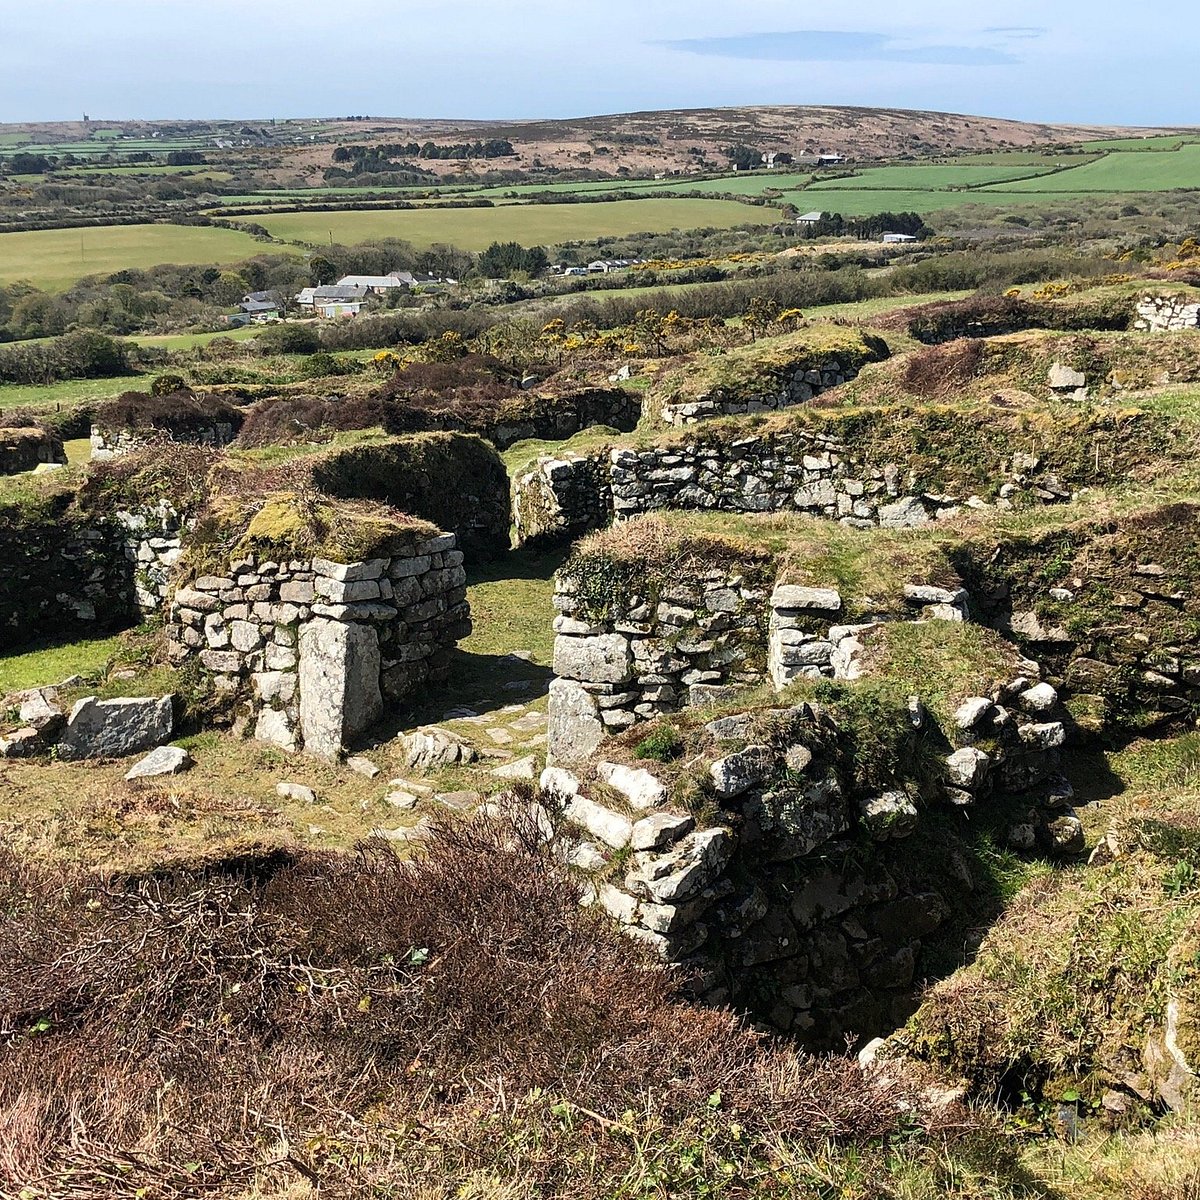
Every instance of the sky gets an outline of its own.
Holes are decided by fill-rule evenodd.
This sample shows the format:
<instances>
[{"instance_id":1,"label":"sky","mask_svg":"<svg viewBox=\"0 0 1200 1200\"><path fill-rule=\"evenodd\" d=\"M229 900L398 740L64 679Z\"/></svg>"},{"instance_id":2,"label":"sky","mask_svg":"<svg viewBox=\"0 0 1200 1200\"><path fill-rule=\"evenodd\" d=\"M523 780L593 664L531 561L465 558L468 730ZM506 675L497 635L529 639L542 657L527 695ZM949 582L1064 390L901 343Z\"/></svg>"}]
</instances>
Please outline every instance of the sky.
<instances>
[{"instance_id":1,"label":"sky","mask_svg":"<svg viewBox=\"0 0 1200 1200\"><path fill-rule=\"evenodd\" d=\"M1119 0L976 0L973 4L858 0L852 5L793 0L0 0L0 122L68 119L269 118L348 115L512 119L749 104L836 104L923 109L1047 121L1128 125L1200 124L1194 0L1131 5Z\"/></svg>"}]
</instances>

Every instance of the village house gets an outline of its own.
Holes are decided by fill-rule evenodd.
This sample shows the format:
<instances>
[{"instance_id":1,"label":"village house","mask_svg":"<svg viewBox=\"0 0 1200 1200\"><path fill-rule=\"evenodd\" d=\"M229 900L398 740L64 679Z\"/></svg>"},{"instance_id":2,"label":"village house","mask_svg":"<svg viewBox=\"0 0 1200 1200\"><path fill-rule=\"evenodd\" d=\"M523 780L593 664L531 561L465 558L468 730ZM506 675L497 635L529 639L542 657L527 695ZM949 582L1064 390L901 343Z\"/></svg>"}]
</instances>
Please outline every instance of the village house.
<instances>
[{"instance_id":1,"label":"village house","mask_svg":"<svg viewBox=\"0 0 1200 1200\"><path fill-rule=\"evenodd\" d=\"M235 324L244 324L248 322L259 323L278 318L280 314L280 305L274 293L263 291L247 293L238 305L241 321L230 321Z\"/></svg>"},{"instance_id":2,"label":"village house","mask_svg":"<svg viewBox=\"0 0 1200 1200\"><path fill-rule=\"evenodd\" d=\"M336 286L362 288L372 295L381 295L396 289L409 289L417 283L417 279L409 272L394 271L386 275L379 276L369 275L347 275L338 280Z\"/></svg>"},{"instance_id":3,"label":"village house","mask_svg":"<svg viewBox=\"0 0 1200 1200\"><path fill-rule=\"evenodd\" d=\"M366 288L351 285L331 284L303 289L296 297L297 303L303 307L314 307L331 302L344 303L362 303L370 294Z\"/></svg>"}]
</instances>

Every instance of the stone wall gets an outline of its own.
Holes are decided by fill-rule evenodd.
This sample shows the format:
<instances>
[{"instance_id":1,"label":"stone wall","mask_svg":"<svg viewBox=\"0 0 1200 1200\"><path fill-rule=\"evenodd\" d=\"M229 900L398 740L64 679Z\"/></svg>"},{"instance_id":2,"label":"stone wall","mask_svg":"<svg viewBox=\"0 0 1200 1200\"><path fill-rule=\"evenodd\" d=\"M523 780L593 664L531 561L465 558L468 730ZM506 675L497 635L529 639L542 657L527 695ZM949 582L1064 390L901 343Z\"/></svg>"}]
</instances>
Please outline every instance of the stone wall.
<instances>
[{"instance_id":1,"label":"stone wall","mask_svg":"<svg viewBox=\"0 0 1200 1200\"><path fill-rule=\"evenodd\" d=\"M963 560L964 577L979 619L1002 632L1044 668L1047 679L1062 691L1079 726L1118 740L1169 725L1190 725L1200 719L1200 653L1196 641L1200 620L1200 570L1194 549L1200 530L1200 505L1176 503L1036 537L1008 539L979 549Z\"/></svg>"},{"instance_id":2,"label":"stone wall","mask_svg":"<svg viewBox=\"0 0 1200 1200\"><path fill-rule=\"evenodd\" d=\"M410 552L363 562L339 563L319 558L303 561L271 562L248 559L232 562L226 576L201 576L174 593L168 629L170 653L176 663L196 657L247 733L291 751L299 748L332 760L386 711L407 699L422 685L444 679L453 645L471 631L462 556L451 533L415 544Z\"/></svg>"},{"instance_id":3,"label":"stone wall","mask_svg":"<svg viewBox=\"0 0 1200 1200\"><path fill-rule=\"evenodd\" d=\"M519 544L573 537L606 523L610 515L624 518L659 509L719 510L733 512L798 511L859 528L901 528L918 526L956 515L964 507L986 507L986 502L976 495L957 496L919 490L912 472L903 463L870 464L853 455L844 444L816 430L803 430L749 434L740 438L698 436L680 444L640 448L616 448L589 455L544 456L514 482L513 509ZM1038 457L1018 452L997 466L998 501L1002 507L1024 494L1041 503L1065 502L1072 493L1053 473L1041 469Z\"/></svg>"},{"instance_id":4,"label":"stone wall","mask_svg":"<svg viewBox=\"0 0 1200 1200\"><path fill-rule=\"evenodd\" d=\"M500 415L479 431L501 451L520 441L530 439L548 440L565 439L592 426L601 425L611 427L623 432L630 432L637 426L642 410L641 398L637 393L617 388L588 388L550 398L533 396L525 406L518 402L511 406L512 411L502 408Z\"/></svg>"},{"instance_id":5,"label":"stone wall","mask_svg":"<svg viewBox=\"0 0 1200 1200\"><path fill-rule=\"evenodd\" d=\"M577 762L592 754L606 736L653 717L729 697L737 689L763 681L766 662L766 580L759 571L715 569L699 577L667 586L655 595L639 593L615 600L603 616L596 617L567 569L559 577L555 598L554 680L550 688L549 759L560 762Z\"/></svg>"},{"instance_id":6,"label":"stone wall","mask_svg":"<svg viewBox=\"0 0 1200 1200\"><path fill-rule=\"evenodd\" d=\"M127 626L135 619L133 572L124 552L124 530L114 522L92 523L57 513L9 526L0 519L0 649L68 636L94 635Z\"/></svg>"},{"instance_id":7,"label":"stone wall","mask_svg":"<svg viewBox=\"0 0 1200 1200\"><path fill-rule=\"evenodd\" d=\"M1136 305L1136 318L1133 329L1148 332L1170 332L1200 328L1200 299L1177 296L1148 294L1139 298Z\"/></svg>"},{"instance_id":8,"label":"stone wall","mask_svg":"<svg viewBox=\"0 0 1200 1200\"><path fill-rule=\"evenodd\" d=\"M860 658L865 639L883 624L892 621L948 620L962 623L969 618L968 595L965 589L923 584L909 584L904 586L902 601L883 604L870 614L861 614L851 622L844 613L842 596L836 588L803 586L782 582L774 588L769 599L768 671L775 690L781 690L800 678L826 678L849 681L862 677Z\"/></svg>"},{"instance_id":9,"label":"stone wall","mask_svg":"<svg viewBox=\"0 0 1200 1200\"><path fill-rule=\"evenodd\" d=\"M238 431L234 424L227 422L214 422L207 426L181 431L168 431L150 426L135 428L123 427L105 428L93 423L90 433L92 459L97 462L152 447L165 441L177 442L216 447L224 447L233 441Z\"/></svg>"},{"instance_id":10,"label":"stone wall","mask_svg":"<svg viewBox=\"0 0 1200 1200\"><path fill-rule=\"evenodd\" d=\"M867 1036L896 1027L913 1008L925 941L953 919L955 909L985 884L958 832L972 825L962 810L999 802L1002 793L1019 817L1009 836L1015 847L1071 856L1082 850L1082 827L1070 808L1071 787L1055 773L1064 731L1053 690L1024 677L964 705L951 732L914 729L914 735L945 746L942 779L918 787L912 780L876 790L856 790L849 767L854 751L829 713L812 704L737 713L707 722L687 751L688 765L702 776L705 803L688 809L673 802L672 776L658 764L601 760L574 772L552 766L542 775L543 800L563 817L563 856L587 880L585 896L668 961L690 968L704 1002L736 1005L817 1049L838 1049L844 1035ZM918 707L914 723L929 721Z\"/></svg>"},{"instance_id":11,"label":"stone wall","mask_svg":"<svg viewBox=\"0 0 1200 1200\"><path fill-rule=\"evenodd\" d=\"M14 428L0 428L0 475L10 475L35 470L40 464L66 465L67 460L61 436L36 426L23 426Z\"/></svg>"},{"instance_id":12,"label":"stone wall","mask_svg":"<svg viewBox=\"0 0 1200 1200\"><path fill-rule=\"evenodd\" d=\"M66 635L85 636L122 628L160 609L172 585L177 562L182 554L183 517L166 501L132 510L119 509L106 519L89 518L67 510L9 524L0 518L0 645L14 645Z\"/></svg>"},{"instance_id":13,"label":"stone wall","mask_svg":"<svg viewBox=\"0 0 1200 1200\"><path fill-rule=\"evenodd\" d=\"M784 372L774 381L772 390L746 396L728 393L719 389L690 401L664 403L660 411L661 421L670 426L685 426L716 417L775 411L807 402L823 392L855 378L859 372L854 365L832 358L807 368L801 366Z\"/></svg>"},{"instance_id":14,"label":"stone wall","mask_svg":"<svg viewBox=\"0 0 1200 1200\"><path fill-rule=\"evenodd\" d=\"M612 520L612 491L608 476L608 464L605 458L582 455L569 451L557 456L540 456L533 465L514 479L512 487L512 521L517 545L553 544L575 540L589 531L606 526Z\"/></svg>"},{"instance_id":15,"label":"stone wall","mask_svg":"<svg viewBox=\"0 0 1200 1200\"><path fill-rule=\"evenodd\" d=\"M181 556L186 523L181 514L168 502L163 500L155 505L142 507L135 510L118 509L112 518L120 530L124 555L131 565L135 605L139 614L144 617L162 608L173 586L176 568Z\"/></svg>"},{"instance_id":16,"label":"stone wall","mask_svg":"<svg viewBox=\"0 0 1200 1200\"><path fill-rule=\"evenodd\" d=\"M333 449L305 461L313 486L329 495L344 499L362 499L383 503L456 534L458 547L474 561L508 551L511 519L509 474L493 446L477 435L448 432L430 432Z\"/></svg>"}]
</instances>

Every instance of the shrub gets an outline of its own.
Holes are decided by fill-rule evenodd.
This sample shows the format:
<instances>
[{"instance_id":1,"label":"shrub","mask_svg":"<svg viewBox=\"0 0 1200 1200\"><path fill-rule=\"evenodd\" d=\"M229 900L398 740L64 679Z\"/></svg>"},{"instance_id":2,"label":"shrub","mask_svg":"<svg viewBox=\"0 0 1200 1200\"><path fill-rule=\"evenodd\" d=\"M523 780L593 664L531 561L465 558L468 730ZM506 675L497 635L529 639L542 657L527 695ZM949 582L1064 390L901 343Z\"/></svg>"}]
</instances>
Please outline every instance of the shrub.
<instances>
[{"instance_id":1,"label":"shrub","mask_svg":"<svg viewBox=\"0 0 1200 1200\"><path fill-rule=\"evenodd\" d=\"M619 1194L639 1159L641 1134L678 1141L687 1158L670 1170L671 1194L708 1194L707 1180L721 1190L731 1159L767 1179L783 1145L794 1155L841 1139L862 1146L902 1130L962 1139L965 1113L935 1114L916 1088L889 1074L867 1079L851 1059L811 1059L764 1041L730 1013L700 1009L677 998L678 978L588 908L528 817L528 800L500 819L436 827L418 861L402 862L382 843L365 844L355 855L309 854L135 880L89 880L5 859L0 879L0 1022L8 1033L0 1058L0 1188L43 1196L244 1195L273 1179L281 1190L299 1174L335 1198L369 1194L473 1195L481 1172L513 1179L519 1194L595 1198Z\"/></svg>"},{"instance_id":2,"label":"shrub","mask_svg":"<svg viewBox=\"0 0 1200 1200\"><path fill-rule=\"evenodd\" d=\"M151 396L163 396L184 391L187 387L186 381L182 376L175 374L164 374L155 378L151 386L150 392Z\"/></svg>"},{"instance_id":3,"label":"shrub","mask_svg":"<svg viewBox=\"0 0 1200 1200\"><path fill-rule=\"evenodd\" d=\"M644 737L634 748L635 757L642 760L650 759L662 762L668 762L678 757L683 751L684 741L679 731L667 722L659 725Z\"/></svg>"},{"instance_id":4,"label":"shrub","mask_svg":"<svg viewBox=\"0 0 1200 1200\"><path fill-rule=\"evenodd\" d=\"M266 327L255 339L257 350L264 354L301 354L310 355L322 350L321 340L316 330L312 326L286 322Z\"/></svg>"},{"instance_id":5,"label":"shrub","mask_svg":"<svg viewBox=\"0 0 1200 1200\"><path fill-rule=\"evenodd\" d=\"M93 421L101 430L112 431L130 429L157 431L165 435L183 437L206 433L218 425L229 425L235 433L243 426L244 414L241 409L212 394L198 394L188 390L168 392L126 392L115 399L97 407Z\"/></svg>"}]
</instances>

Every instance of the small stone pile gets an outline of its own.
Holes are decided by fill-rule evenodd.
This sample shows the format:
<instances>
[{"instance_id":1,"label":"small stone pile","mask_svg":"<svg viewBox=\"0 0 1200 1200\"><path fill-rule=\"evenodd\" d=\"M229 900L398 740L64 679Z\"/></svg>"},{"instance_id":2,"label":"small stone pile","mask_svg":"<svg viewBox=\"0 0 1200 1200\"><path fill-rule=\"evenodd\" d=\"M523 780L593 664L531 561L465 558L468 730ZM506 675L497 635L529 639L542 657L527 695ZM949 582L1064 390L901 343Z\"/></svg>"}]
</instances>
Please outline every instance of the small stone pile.
<instances>
[{"instance_id":1,"label":"small stone pile","mask_svg":"<svg viewBox=\"0 0 1200 1200\"><path fill-rule=\"evenodd\" d=\"M862 672L859 657L864 647L863 639L887 620L905 619L895 612L880 612L872 619L850 624L840 623L843 601L837 589L784 584L775 587L770 600L768 671L777 691L802 678L858 679ZM916 620L947 620L961 622L968 618L969 598L964 588L946 588L930 584L907 584L903 594L905 610Z\"/></svg>"},{"instance_id":2,"label":"small stone pile","mask_svg":"<svg viewBox=\"0 0 1200 1200\"><path fill-rule=\"evenodd\" d=\"M175 592L168 631L171 656L177 663L195 655L237 714L242 728L289 751L301 747L327 758L337 757L346 743L379 719L386 701L402 702L424 683L445 678L450 650L470 629L462 553L455 548L455 535L444 533L415 545L410 553L344 564L321 558L282 562L243 560L232 562L227 576L202 576Z\"/></svg>"}]
</instances>

